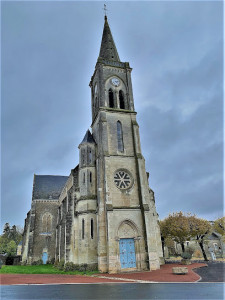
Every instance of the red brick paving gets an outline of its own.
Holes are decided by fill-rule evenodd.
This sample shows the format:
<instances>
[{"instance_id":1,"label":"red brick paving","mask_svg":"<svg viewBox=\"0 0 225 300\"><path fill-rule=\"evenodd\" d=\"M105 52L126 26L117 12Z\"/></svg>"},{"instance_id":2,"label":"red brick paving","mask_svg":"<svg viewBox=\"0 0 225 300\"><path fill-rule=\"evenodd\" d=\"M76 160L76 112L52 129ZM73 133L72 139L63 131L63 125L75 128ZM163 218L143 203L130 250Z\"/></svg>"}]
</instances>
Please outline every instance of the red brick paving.
<instances>
[{"instance_id":1,"label":"red brick paving","mask_svg":"<svg viewBox=\"0 0 225 300\"><path fill-rule=\"evenodd\" d=\"M27 284L57 284L78 283L97 283L118 282L127 282L124 279L118 280L107 279L88 276L73 275L41 274L0 274L0 279L1 285L6 285Z\"/></svg>"},{"instance_id":2,"label":"red brick paving","mask_svg":"<svg viewBox=\"0 0 225 300\"><path fill-rule=\"evenodd\" d=\"M175 267L181 267L182 265L178 263L176 264L168 264L162 265L160 269L159 270L142 272L127 273L113 274L104 274L104 276L109 277L114 277L123 279L127 278L128 279L133 279L146 281L163 282L194 282L199 280L200 276L193 271L192 269L198 268L200 267L207 266L206 264L202 263L193 263L190 265L183 265L184 267L188 267L188 274L184 275L176 275L172 273L172 268Z\"/></svg>"},{"instance_id":3,"label":"red brick paving","mask_svg":"<svg viewBox=\"0 0 225 300\"><path fill-rule=\"evenodd\" d=\"M162 282L194 282L200 279L200 276L191 269L202 267L207 265L203 263L194 263L187 266L189 271L187 275L174 275L172 272L172 268L178 266L182 266L179 264L170 264L162 265L160 270L141 272L126 273L114 274L96 274L95 277L89 276L72 275L40 274L0 274L0 281L2 285L29 284L56 284L79 283L93 283L122 282L135 282L135 280L147 281ZM99 278L101 277L107 277L105 278Z\"/></svg>"}]
</instances>

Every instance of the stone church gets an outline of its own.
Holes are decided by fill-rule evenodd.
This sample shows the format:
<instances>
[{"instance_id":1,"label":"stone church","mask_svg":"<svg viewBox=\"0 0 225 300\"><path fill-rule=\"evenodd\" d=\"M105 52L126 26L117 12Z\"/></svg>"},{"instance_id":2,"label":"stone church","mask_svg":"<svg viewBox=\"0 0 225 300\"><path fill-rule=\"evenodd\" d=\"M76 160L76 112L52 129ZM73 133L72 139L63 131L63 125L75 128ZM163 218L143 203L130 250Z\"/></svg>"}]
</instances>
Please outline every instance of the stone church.
<instances>
[{"instance_id":1,"label":"stone church","mask_svg":"<svg viewBox=\"0 0 225 300\"><path fill-rule=\"evenodd\" d=\"M160 232L153 191L149 188L148 179L148 174L145 169L145 161L141 151L138 122L137 124L132 89L131 68L128 62L121 62L116 48L106 16L104 26L99 56L89 85L91 89L92 131L87 131L79 146L79 164L72 169L69 176L34 175L31 208L27 215L23 239L22 260L29 263L42 259L44 263L53 259L73 262L77 264L86 264L96 266L100 272L106 272L115 273L124 271L145 270L154 270L159 268L163 260Z\"/></svg>"}]
</instances>

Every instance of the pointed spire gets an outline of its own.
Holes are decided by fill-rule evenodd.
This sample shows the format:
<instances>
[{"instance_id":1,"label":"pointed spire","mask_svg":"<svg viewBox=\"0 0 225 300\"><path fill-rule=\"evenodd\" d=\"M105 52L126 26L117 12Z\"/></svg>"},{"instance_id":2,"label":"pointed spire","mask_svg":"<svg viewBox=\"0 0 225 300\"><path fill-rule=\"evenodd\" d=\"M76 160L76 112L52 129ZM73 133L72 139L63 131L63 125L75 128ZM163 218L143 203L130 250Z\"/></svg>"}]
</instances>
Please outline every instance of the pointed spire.
<instances>
[{"instance_id":1,"label":"pointed spire","mask_svg":"<svg viewBox=\"0 0 225 300\"><path fill-rule=\"evenodd\" d=\"M105 20L102 38L100 51L99 55L99 59L103 59L113 61L120 62L120 59L114 42L110 28L107 20L107 16L105 14Z\"/></svg>"},{"instance_id":2,"label":"pointed spire","mask_svg":"<svg viewBox=\"0 0 225 300\"><path fill-rule=\"evenodd\" d=\"M94 139L90 131L88 130L90 129L88 129L81 143L81 144L88 143L95 143Z\"/></svg>"}]
</instances>

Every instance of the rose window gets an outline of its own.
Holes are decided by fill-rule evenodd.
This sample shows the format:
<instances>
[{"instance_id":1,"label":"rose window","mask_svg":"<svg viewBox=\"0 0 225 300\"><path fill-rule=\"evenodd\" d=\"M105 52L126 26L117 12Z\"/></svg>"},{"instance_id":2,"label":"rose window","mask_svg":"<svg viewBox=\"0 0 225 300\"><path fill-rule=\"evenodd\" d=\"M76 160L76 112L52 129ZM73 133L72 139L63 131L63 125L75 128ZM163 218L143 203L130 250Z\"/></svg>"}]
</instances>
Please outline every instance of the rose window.
<instances>
[{"instance_id":1,"label":"rose window","mask_svg":"<svg viewBox=\"0 0 225 300\"><path fill-rule=\"evenodd\" d=\"M132 180L131 175L127 172L123 170L119 170L121 171L117 171L114 176L114 182L117 187L121 189L128 189L132 184Z\"/></svg>"}]
</instances>

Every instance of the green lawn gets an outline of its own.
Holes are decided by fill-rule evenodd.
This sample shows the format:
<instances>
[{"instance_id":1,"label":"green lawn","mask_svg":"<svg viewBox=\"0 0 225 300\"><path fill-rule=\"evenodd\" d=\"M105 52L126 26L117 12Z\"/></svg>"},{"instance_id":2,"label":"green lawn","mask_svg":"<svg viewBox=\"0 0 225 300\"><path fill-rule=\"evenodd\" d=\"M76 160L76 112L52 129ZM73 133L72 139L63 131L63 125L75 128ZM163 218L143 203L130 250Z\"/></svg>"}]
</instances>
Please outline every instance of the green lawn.
<instances>
[{"instance_id":1,"label":"green lawn","mask_svg":"<svg viewBox=\"0 0 225 300\"><path fill-rule=\"evenodd\" d=\"M0 274L25 274L58 274L77 275L90 275L98 273L97 271L91 271L93 272L88 271L84 272L76 271L71 271L67 272L61 271L48 264L49 265L37 265L29 266L31 265L23 266L19 266L21 265L15 266L7 265L3 265L1 269L0 270Z\"/></svg>"}]
</instances>

